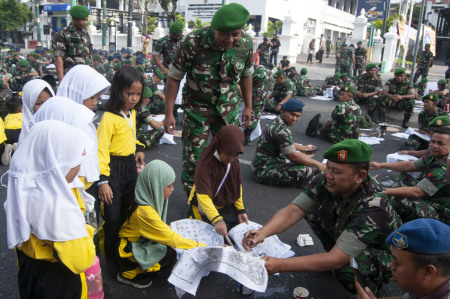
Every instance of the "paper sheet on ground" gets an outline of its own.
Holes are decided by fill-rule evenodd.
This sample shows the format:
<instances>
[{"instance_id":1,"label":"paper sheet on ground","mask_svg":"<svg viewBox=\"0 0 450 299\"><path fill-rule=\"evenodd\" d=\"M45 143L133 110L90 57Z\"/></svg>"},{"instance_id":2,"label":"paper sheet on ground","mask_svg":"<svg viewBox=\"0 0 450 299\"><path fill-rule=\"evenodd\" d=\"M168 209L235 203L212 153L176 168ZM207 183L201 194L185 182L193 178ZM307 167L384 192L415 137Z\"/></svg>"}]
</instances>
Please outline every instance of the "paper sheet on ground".
<instances>
[{"instance_id":1,"label":"paper sheet on ground","mask_svg":"<svg viewBox=\"0 0 450 299\"><path fill-rule=\"evenodd\" d=\"M270 256L280 258L294 257L295 253L289 249L292 247L280 241L276 235L270 237L266 238L264 242L257 245L252 251L259 256ZM250 221L249 220L249 224L243 223L240 224L231 229L228 234L235 242L238 249L241 250L245 250L242 246L242 241L244 234L250 230L256 230L262 227L260 224Z\"/></svg>"},{"instance_id":2,"label":"paper sheet on ground","mask_svg":"<svg viewBox=\"0 0 450 299\"><path fill-rule=\"evenodd\" d=\"M265 119L272 120L276 118L277 116L278 115L270 114L261 114L260 117L260 119Z\"/></svg>"},{"instance_id":3,"label":"paper sheet on ground","mask_svg":"<svg viewBox=\"0 0 450 299\"><path fill-rule=\"evenodd\" d=\"M253 130L250 136L251 141L252 141L259 137L262 133L261 127L260 125L260 121L258 121L257 127Z\"/></svg>"},{"instance_id":4,"label":"paper sheet on ground","mask_svg":"<svg viewBox=\"0 0 450 299\"><path fill-rule=\"evenodd\" d=\"M380 144L382 140L383 142L384 140L384 138L370 137L359 137L359 140L366 143L366 144L371 145Z\"/></svg>"},{"instance_id":5,"label":"paper sheet on ground","mask_svg":"<svg viewBox=\"0 0 450 299\"><path fill-rule=\"evenodd\" d=\"M232 247L198 247L185 251L173 269L168 281L175 286L195 296L202 277L211 271L218 272L225 274L237 281L248 288L256 291L264 293L267 287L268 275L264 265L264 261L258 257L253 256L251 252L241 252L237 251Z\"/></svg>"},{"instance_id":6,"label":"paper sheet on ground","mask_svg":"<svg viewBox=\"0 0 450 299\"><path fill-rule=\"evenodd\" d=\"M331 101L334 99L329 97L323 96L313 96L315 97L310 97L311 99L325 101Z\"/></svg>"},{"instance_id":7,"label":"paper sheet on ground","mask_svg":"<svg viewBox=\"0 0 450 299\"><path fill-rule=\"evenodd\" d=\"M174 145L177 143L174 140L174 136L175 135L171 134L164 133L164 134L160 140L160 144L169 144Z\"/></svg>"},{"instance_id":8,"label":"paper sheet on ground","mask_svg":"<svg viewBox=\"0 0 450 299\"><path fill-rule=\"evenodd\" d=\"M407 134L412 135L410 134L415 135L422 139L426 141L430 141L430 137L428 135L422 134L414 130L414 129L409 128L404 132Z\"/></svg>"},{"instance_id":9,"label":"paper sheet on ground","mask_svg":"<svg viewBox=\"0 0 450 299\"><path fill-rule=\"evenodd\" d=\"M409 138L409 134L403 133L395 133L390 136L393 136L398 138L407 139Z\"/></svg>"}]
</instances>

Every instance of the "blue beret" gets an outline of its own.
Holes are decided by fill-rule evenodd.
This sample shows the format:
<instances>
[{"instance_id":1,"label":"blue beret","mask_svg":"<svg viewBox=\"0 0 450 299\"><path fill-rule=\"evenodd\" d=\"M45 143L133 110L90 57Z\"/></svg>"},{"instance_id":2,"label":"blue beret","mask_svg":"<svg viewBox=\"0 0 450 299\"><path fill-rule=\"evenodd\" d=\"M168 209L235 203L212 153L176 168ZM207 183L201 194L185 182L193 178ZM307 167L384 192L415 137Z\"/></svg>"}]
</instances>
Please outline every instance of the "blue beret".
<instances>
[{"instance_id":1,"label":"blue beret","mask_svg":"<svg viewBox=\"0 0 450 299\"><path fill-rule=\"evenodd\" d=\"M127 55L128 54L132 54L132 52L129 48L128 50L126 50Z\"/></svg>"},{"instance_id":2,"label":"blue beret","mask_svg":"<svg viewBox=\"0 0 450 299\"><path fill-rule=\"evenodd\" d=\"M108 56L107 60L109 61L113 61L114 59L114 57L112 56Z\"/></svg>"},{"instance_id":3,"label":"blue beret","mask_svg":"<svg viewBox=\"0 0 450 299\"><path fill-rule=\"evenodd\" d=\"M296 68L295 67L291 67L290 70L296 70Z\"/></svg>"},{"instance_id":4,"label":"blue beret","mask_svg":"<svg viewBox=\"0 0 450 299\"><path fill-rule=\"evenodd\" d=\"M144 63L143 59L139 57L139 58L136 59L136 63L139 64L144 64Z\"/></svg>"},{"instance_id":5,"label":"blue beret","mask_svg":"<svg viewBox=\"0 0 450 299\"><path fill-rule=\"evenodd\" d=\"M44 50L45 51L49 51L49 48L48 47L44 47L43 51Z\"/></svg>"},{"instance_id":6,"label":"blue beret","mask_svg":"<svg viewBox=\"0 0 450 299\"><path fill-rule=\"evenodd\" d=\"M345 43L343 43L342 46L345 47L348 45Z\"/></svg>"},{"instance_id":7,"label":"blue beret","mask_svg":"<svg viewBox=\"0 0 450 299\"><path fill-rule=\"evenodd\" d=\"M396 247L399 249L404 249L411 252L422 254L440 254L450 252L450 226L447 225L437 220L424 218L411 221L404 224L399 228L390 234L386 241L386 243Z\"/></svg>"},{"instance_id":8,"label":"blue beret","mask_svg":"<svg viewBox=\"0 0 450 299\"><path fill-rule=\"evenodd\" d=\"M44 51L40 49L36 49L35 52L35 53L40 54L44 53L42 52Z\"/></svg>"},{"instance_id":9,"label":"blue beret","mask_svg":"<svg viewBox=\"0 0 450 299\"><path fill-rule=\"evenodd\" d=\"M118 54L117 53L116 58L121 59L122 59L122 55Z\"/></svg>"},{"instance_id":10,"label":"blue beret","mask_svg":"<svg viewBox=\"0 0 450 299\"><path fill-rule=\"evenodd\" d=\"M289 111L302 112L302 110L305 105L303 102L297 99L292 99L283 104L282 109L286 111Z\"/></svg>"}]
</instances>

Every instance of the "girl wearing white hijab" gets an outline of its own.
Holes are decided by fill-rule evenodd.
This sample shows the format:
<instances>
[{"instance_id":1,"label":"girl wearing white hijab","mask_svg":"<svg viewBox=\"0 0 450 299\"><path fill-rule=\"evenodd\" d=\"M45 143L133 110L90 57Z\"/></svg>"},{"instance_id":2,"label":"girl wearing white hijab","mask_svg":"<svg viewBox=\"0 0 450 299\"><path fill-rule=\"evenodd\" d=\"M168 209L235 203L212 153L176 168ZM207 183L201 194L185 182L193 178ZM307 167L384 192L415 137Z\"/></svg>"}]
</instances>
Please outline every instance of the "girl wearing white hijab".
<instances>
[{"instance_id":1,"label":"girl wearing white hijab","mask_svg":"<svg viewBox=\"0 0 450 299\"><path fill-rule=\"evenodd\" d=\"M23 104L22 113L22 121L23 123L21 132L19 136L18 144L20 145L23 140L27 134L29 129L29 122L35 113L40 107L44 102L55 95L53 90L49 84L45 81L40 79L35 79L26 83L23 88L22 93L22 100Z\"/></svg>"},{"instance_id":2,"label":"girl wearing white hijab","mask_svg":"<svg viewBox=\"0 0 450 299\"><path fill-rule=\"evenodd\" d=\"M85 133L67 124L57 121L44 121L32 127L27 137L12 158L8 174L7 199L4 206L6 212L8 248L16 248L19 269L18 280L21 298L87 298L84 271L92 266L96 255L93 240L93 228L85 223L84 217L70 188L69 184L76 176L82 161L93 149L93 142Z\"/></svg>"}]
</instances>

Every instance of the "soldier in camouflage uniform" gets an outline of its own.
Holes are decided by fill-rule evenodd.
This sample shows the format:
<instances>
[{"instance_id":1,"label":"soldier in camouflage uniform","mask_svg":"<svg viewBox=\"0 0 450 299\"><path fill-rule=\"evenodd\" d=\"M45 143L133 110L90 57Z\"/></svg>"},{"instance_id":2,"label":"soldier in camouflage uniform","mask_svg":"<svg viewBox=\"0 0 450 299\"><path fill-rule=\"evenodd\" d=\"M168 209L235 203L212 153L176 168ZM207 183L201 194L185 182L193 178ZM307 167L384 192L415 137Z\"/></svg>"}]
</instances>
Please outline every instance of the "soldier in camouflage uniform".
<instances>
[{"instance_id":1,"label":"soldier in camouflage uniform","mask_svg":"<svg viewBox=\"0 0 450 299\"><path fill-rule=\"evenodd\" d=\"M344 86L352 86L356 91L356 84L350 79L348 74L346 73L341 73L340 76L340 82L333 91L333 100L335 101L339 101L340 91L340 89Z\"/></svg>"},{"instance_id":2,"label":"soldier in camouflage uniform","mask_svg":"<svg viewBox=\"0 0 450 299\"><path fill-rule=\"evenodd\" d=\"M377 75L378 71L376 63L371 63L366 66L366 73L362 74L357 81L356 86L355 100L357 104L368 104L368 115L376 122L378 122L378 117L374 117L374 113L379 95L382 89L382 81Z\"/></svg>"},{"instance_id":3,"label":"soldier in camouflage uniform","mask_svg":"<svg viewBox=\"0 0 450 299\"><path fill-rule=\"evenodd\" d=\"M137 140L144 144L146 149L153 147L159 143L159 141L164 134L164 130L162 122L155 121L151 115L150 110L146 107L149 101L153 94L150 88L146 86L143 91L143 99L141 104L136 108ZM153 130L148 130L148 126L152 127Z\"/></svg>"},{"instance_id":4,"label":"soldier in camouflage uniform","mask_svg":"<svg viewBox=\"0 0 450 299\"><path fill-rule=\"evenodd\" d=\"M265 106L264 110L268 112L276 113L280 113L281 106L288 101L293 98L295 98L295 86L293 82L288 78L286 76L282 70L278 70L274 75L276 82L272 93L268 97Z\"/></svg>"},{"instance_id":5,"label":"soldier in camouflage uniform","mask_svg":"<svg viewBox=\"0 0 450 299\"><path fill-rule=\"evenodd\" d=\"M426 78L428 76L428 72L432 64L433 60L433 54L430 50L430 44L426 44L425 46L425 50L421 53L418 64L417 65L417 69L414 75L413 82L414 83L416 83L419 77L422 76L422 78Z\"/></svg>"},{"instance_id":6,"label":"soldier in camouflage uniform","mask_svg":"<svg viewBox=\"0 0 450 299\"><path fill-rule=\"evenodd\" d=\"M344 43L341 48L340 55L340 67L339 72L342 73L346 73L351 74L352 72L352 68L355 64L355 54L353 49L349 48L346 47L348 46Z\"/></svg>"},{"instance_id":7,"label":"soldier in camouflage uniform","mask_svg":"<svg viewBox=\"0 0 450 299\"><path fill-rule=\"evenodd\" d=\"M359 139L359 124L361 117L361 112L360 108L353 99L355 92L354 87L345 86L341 88L340 93L339 103L331 114L331 119L325 125L321 124L321 128L320 132L322 136L335 143L348 139Z\"/></svg>"},{"instance_id":8,"label":"soldier in camouflage uniform","mask_svg":"<svg viewBox=\"0 0 450 299\"><path fill-rule=\"evenodd\" d=\"M38 75L37 78L39 78L43 77L43 70L42 63L41 63L36 59L40 56L36 53L30 53L28 56L28 60L30 64L31 68L32 68L37 71Z\"/></svg>"},{"instance_id":9,"label":"soldier in camouflage uniform","mask_svg":"<svg viewBox=\"0 0 450 299\"><path fill-rule=\"evenodd\" d=\"M428 94L422 98L424 105L424 110L419 113L418 117L418 121L419 133L431 136L431 129L428 125L433 119L440 116L446 115L448 114L437 106L438 100L438 96L435 94ZM411 134L406 142L406 146L415 150L420 150L427 149L429 145L429 141L423 139L414 134Z\"/></svg>"},{"instance_id":10,"label":"soldier in camouflage uniform","mask_svg":"<svg viewBox=\"0 0 450 299\"><path fill-rule=\"evenodd\" d=\"M147 106L149 110L152 114L159 114L164 113L165 107L165 97L163 93L158 89L157 85L161 83L164 78L162 71L158 69L156 69L153 74L153 75L148 77L144 79L145 85L150 88L153 94L150 98L150 102Z\"/></svg>"},{"instance_id":11,"label":"soldier in camouflage uniform","mask_svg":"<svg viewBox=\"0 0 450 299\"><path fill-rule=\"evenodd\" d=\"M105 75L106 79L110 82L112 82L112 80L114 73L114 57L112 56L108 56L107 60L109 61L105 64Z\"/></svg>"},{"instance_id":12,"label":"soldier in camouflage uniform","mask_svg":"<svg viewBox=\"0 0 450 299\"><path fill-rule=\"evenodd\" d=\"M264 37L264 38L263 42L259 44L257 49L257 53L259 53L260 64L267 68L269 68L269 64L270 48L272 47L272 43L270 42L268 37Z\"/></svg>"},{"instance_id":13,"label":"soldier in camouflage uniform","mask_svg":"<svg viewBox=\"0 0 450 299\"><path fill-rule=\"evenodd\" d=\"M169 28L169 35L162 38L159 41L155 46L152 55L153 60L158 67L163 73L165 76L164 83L167 83L167 78L169 67L172 62L174 56L181 42L184 37L182 33L184 25L180 22L173 22Z\"/></svg>"},{"instance_id":14,"label":"soldier in camouflage uniform","mask_svg":"<svg viewBox=\"0 0 450 299\"><path fill-rule=\"evenodd\" d=\"M292 99L284 104L281 110L281 114L266 128L259 140L254 158L252 162L253 173L257 181L262 184L297 187L304 187L316 172L314 168L320 171L324 170L325 165L306 156L304 152L313 152L316 147L311 145L304 146L294 143L291 131L290 132L289 127L294 126L300 119L304 105L302 102L296 99Z\"/></svg>"},{"instance_id":15,"label":"soldier in camouflage uniform","mask_svg":"<svg viewBox=\"0 0 450 299\"><path fill-rule=\"evenodd\" d=\"M382 91L377 103L376 107L379 111L380 122L385 122L385 108L395 108L399 110L404 110L404 117L402 123L403 128L408 128L408 122L413 113L414 103L414 99L416 95L412 82L406 79L405 68L397 68L394 73L395 78L388 80L385 84Z\"/></svg>"},{"instance_id":16,"label":"soldier in camouflage uniform","mask_svg":"<svg viewBox=\"0 0 450 299\"><path fill-rule=\"evenodd\" d=\"M260 65L256 66L254 72L252 76L252 118L250 124L244 130L245 142L243 143L247 146L251 145L250 135L256 128L259 122L260 114L264 107L269 91L269 72L264 66Z\"/></svg>"},{"instance_id":17,"label":"soldier in camouflage uniform","mask_svg":"<svg viewBox=\"0 0 450 299\"><path fill-rule=\"evenodd\" d=\"M350 265L350 258L354 257L359 266L360 270L367 279L368 287L375 293L380 290L383 284L388 282L391 276L389 263L392 259L389 250L389 245L385 243L387 236L402 224L400 218L394 209L391 199L383 191L377 180L368 174L369 163L372 150L370 146L358 140L347 140L334 145L324 153L323 158L328 159L326 171L315 176L309 183L301 194L290 204L275 214L268 223L258 230L244 234L243 243L244 248L248 250L272 235L281 233L291 227L302 219L306 219L327 252L311 255L280 259L264 256L265 266L269 274L280 272L313 272L333 270L335 276L348 291L355 294L354 274ZM324 260L335 261L323 264Z\"/></svg>"},{"instance_id":18,"label":"soldier in camouflage uniform","mask_svg":"<svg viewBox=\"0 0 450 299\"><path fill-rule=\"evenodd\" d=\"M89 35L86 29L88 18L90 12L87 7L80 5L76 5L71 8L69 12L72 17L72 21L71 24L54 35L52 42L53 54L55 58L55 64L59 83L61 81L67 71L78 64L85 64L90 65L90 61L92 61L92 56L93 46Z\"/></svg>"},{"instance_id":19,"label":"soldier in camouflage uniform","mask_svg":"<svg viewBox=\"0 0 450 299\"><path fill-rule=\"evenodd\" d=\"M96 55L93 55L93 68L99 73L105 76L106 74L106 70L104 64L101 62L100 57L98 54L94 54Z\"/></svg>"},{"instance_id":20,"label":"soldier in camouflage uniform","mask_svg":"<svg viewBox=\"0 0 450 299\"><path fill-rule=\"evenodd\" d=\"M447 88L447 80L445 79L440 79L437 83L438 85L438 89L433 91L432 92L436 94L438 97L438 107L443 108L444 108L444 101L449 93L449 91Z\"/></svg>"},{"instance_id":21,"label":"soldier in camouflage uniform","mask_svg":"<svg viewBox=\"0 0 450 299\"><path fill-rule=\"evenodd\" d=\"M422 78L421 82L414 85L416 92L416 99L419 100L424 96L424 91L425 93L428 81L428 78Z\"/></svg>"},{"instance_id":22,"label":"soldier in camouflage uniform","mask_svg":"<svg viewBox=\"0 0 450 299\"><path fill-rule=\"evenodd\" d=\"M327 76L323 85L322 84L322 89L324 90L328 88L330 88L334 86L338 86L341 85L341 75L340 73L336 73L332 76Z\"/></svg>"},{"instance_id":23,"label":"soldier in camouflage uniform","mask_svg":"<svg viewBox=\"0 0 450 299\"><path fill-rule=\"evenodd\" d=\"M335 51L336 55L335 59L336 57L335 73L340 73L340 65L341 49L342 45L341 40L339 37L338 40L336 42L336 46Z\"/></svg>"},{"instance_id":24,"label":"soldier in camouflage uniform","mask_svg":"<svg viewBox=\"0 0 450 299\"><path fill-rule=\"evenodd\" d=\"M302 68L300 74L299 80L299 84L297 87L297 95L300 96L315 96L316 94L316 92L310 83L310 82L307 76L307 70L306 68Z\"/></svg>"},{"instance_id":25,"label":"soldier in camouflage uniform","mask_svg":"<svg viewBox=\"0 0 450 299\"><path fill-rule=\"evenodd\" d=\"M8 110L6 105L6 101L8 100L10 96L4 91L4 84L2 80L0 80L0 116L3 120L8 113Z\"/></svg>"},{"instance_id":26,"label":"soldier in camouflage uniform","mask_svg":"<svg viewBox=\"0 0 450 299\"><path fill-rule=\"evenodd\" d=\"M291 66L290 71L287 76L287 78L291 80L294 84L295 89L293 93L293 96L297 95L298 89L298 87L300 83L300 74L296 72L296 68Z\"/></svg>"},{"instance_id":27,"label":"soldier in camouflage uniform","mask_svg":"<svg viewBox=\"0 0 450 299\"><path fill-rule=\"evenodd\" d=\"M354 76L361 76L363 72L363 70L366 65L366 49L362 47L362 42L359 41L357 44L357 47L354 52L355 59L354 70Z\"/></svg>"},{"instance_id":28,"label":"soldier in camouflage uniform","mask_svg":"<svg viewBox=\"0 0 450 299\"><path fill-rule=\"evenodd\" d=\"M20 60L19 63L18 67L14 68L11 72L11 77L7 77L6 83L7 82L11 91L18 92L22 91L22 86L24 85L25 81L38 75L37 71L33 69L30 65L28 60Z\"/></svg>"},{"instance_id":29,"label":"soldier in camouflage uniform","mask_svg":"<svg viewBox=\"0 0 450 299\"><path fill-rule=\"evenodd\" d=\"M214 136L223 126L230 124L238 125L238 82L242 90L245 107L242 114L243 126L247 126L251 119L252 105L251 90L253 67L252 59L253 55L252 39L243 32L242 28L249 18L249 13L241 4L231 3L217 10L212 20L211 26L199 29L192 32L183 40L175 56L169 71L166 92L166 112L164 124L166 132L172 133L176 126L173 110L181 79L186 75L186 83L183 88L182 98L183 118L183 133L182 137L183 149L183 165L181 179L185 190L189 195L192 188L196 164L203 152L208 140L210 130ZM233 16L235 22L231 22L230 16Z\"/></svg>"},{"instance_id":30,"label":"soldier in camouflage uniform","mask_svg":"<svg viewBox=\"0 0 450 299\"><path fill-rule=\"evenodd\" d=\"M418 160L414 161L389 163L380 163L372 162L371 167L376 170L383 168L401 172L422 172L421 176L416 180L410 176L402 174L394 186L394 188L387 188L386 193L393 197L396 210L405 222L420 218L430 218L435 219L450 225L450 181L446 173L447 167L447 158L450 153L450 128L434 128L432 134L429 149L429 153Z\"/></svg>"}]
</instances>

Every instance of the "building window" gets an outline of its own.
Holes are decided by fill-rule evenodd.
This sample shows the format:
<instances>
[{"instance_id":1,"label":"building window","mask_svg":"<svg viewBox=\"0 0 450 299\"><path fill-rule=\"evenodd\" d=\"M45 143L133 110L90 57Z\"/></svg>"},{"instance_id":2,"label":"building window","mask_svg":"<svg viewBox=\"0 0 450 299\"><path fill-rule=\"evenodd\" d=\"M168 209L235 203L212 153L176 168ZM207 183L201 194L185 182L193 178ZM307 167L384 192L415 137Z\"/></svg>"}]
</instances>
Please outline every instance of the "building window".
<instances>
[{"instance_id":1,"label":"building window","mask_svg":"<svg viewBox=\"0 0 450 299\"><path fill-rule=\"evenodd\" d=\"M333 0L328 0L328 6L333 6Z\"/></svg>"},{"instance_id":2,"label":"building window","mask_svg":"<svg viewBox=\"0 0 450 299\"><path fill-rule=\"evenodd\" d=\"M315 33L316 24L316 20L314 19L312 19L308 18L307 25L307 33L314 35Z\"/></svg>"},{"instance_id":3,"label":"building window","mask_svg":"<svg viewBox=\"0 0 450 299\"><path fill-rule=\"evenodd\" d=\"M352 1L354 0L350 1L350 9L349 13L354 14L354 1Z\"/></svg>"},{"instance_id":4,"label":"building window","mask_svg":"<svg viewBox=\"0 0 450 299\"><path fill-rule=\"evenodd\" d=\"M340 3L336 2L336 7L335 5L336 9L340 9Z\"/></svg>"}]
</instances>

